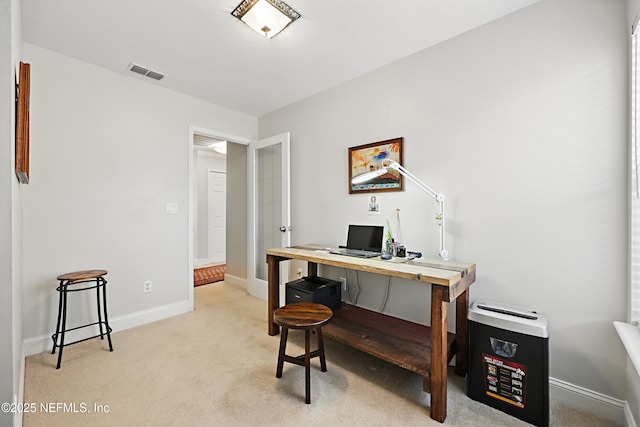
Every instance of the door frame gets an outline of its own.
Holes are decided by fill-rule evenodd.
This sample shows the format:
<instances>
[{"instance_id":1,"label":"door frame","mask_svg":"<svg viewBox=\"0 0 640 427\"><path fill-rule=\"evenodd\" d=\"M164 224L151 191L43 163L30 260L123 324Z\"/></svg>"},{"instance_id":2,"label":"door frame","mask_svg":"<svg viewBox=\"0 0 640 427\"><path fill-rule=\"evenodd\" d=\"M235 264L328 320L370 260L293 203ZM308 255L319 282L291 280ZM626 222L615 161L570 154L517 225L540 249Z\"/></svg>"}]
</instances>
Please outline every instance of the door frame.
<instances>
[{"instance_id":1,"label":"door frame","mask_svg":"<svg viewBox=\"0 0 640 427\"><path fill-rule=\"evenodd\" d=\"M189 173L188 186L188 199L187 204L188 226L187 228L188 232L187 279L188 311L193 311L194 307L194 279L193 275L194 259L194 252L193 247L194 243L195 217L195 172L194 158L195 154L194 135L198 134L239 144L248 145L253 141L250 138L242 137L200 127L189 125L188 134L189 141L188 148L188 169Z\"/></svg>"},{"instance_id":2,"label":"door frame","mask_svg":"<svg viewBox=\"0 0 640 427\"><path fill-rule=\"evenodd\" d=\"M291 227L290 154L290 132L284 132L279 134L256 141L249 144L248 153L248 211L247 260L247 290L250 295L266 300L268 296L267 281L256 278L256 262L259 255L255 253L256 243L256 194L255 181L256 151L278 143L283 145L281 166L283 207L282 211L281 224L285 229L281 237L281 246L289 246L291 242ZM288 270L285 266L280 275L281 283L288 281ZM288 262L282 262L283 265L288 266Z\"/></svg>"}]
</instances>

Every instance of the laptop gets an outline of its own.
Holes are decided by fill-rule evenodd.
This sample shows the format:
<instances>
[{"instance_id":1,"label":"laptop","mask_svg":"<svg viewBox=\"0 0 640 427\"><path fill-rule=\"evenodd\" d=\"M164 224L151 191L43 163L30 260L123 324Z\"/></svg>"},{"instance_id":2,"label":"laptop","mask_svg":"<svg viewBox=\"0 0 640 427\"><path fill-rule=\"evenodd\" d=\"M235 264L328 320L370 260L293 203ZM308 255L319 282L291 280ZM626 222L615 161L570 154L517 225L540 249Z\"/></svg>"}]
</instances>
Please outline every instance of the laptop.
<instances>
[{"instance_id":1,"label":"laptop","mask_svg":"<svg viewBox=\"0 0 640 427\"><path fill-rule=\"evenodd\" d=\"M332 250L329 253L356 257L369 258L380 256L382 252L382 246L384 226L356 225L349 225L346 247Z\"/></svg>"}]
</instances>

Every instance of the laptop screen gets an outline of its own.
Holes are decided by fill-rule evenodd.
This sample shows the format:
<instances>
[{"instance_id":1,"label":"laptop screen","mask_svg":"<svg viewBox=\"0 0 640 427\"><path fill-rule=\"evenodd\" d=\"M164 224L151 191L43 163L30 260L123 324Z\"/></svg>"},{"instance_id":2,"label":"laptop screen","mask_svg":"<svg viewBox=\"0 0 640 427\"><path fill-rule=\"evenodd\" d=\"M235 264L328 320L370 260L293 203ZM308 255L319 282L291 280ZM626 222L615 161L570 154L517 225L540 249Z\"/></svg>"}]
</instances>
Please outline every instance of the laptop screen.
<instances>
[{"instance_id":1,"label":"laptop screen","mask_svg":"<svg viewBox=\"0 0 640 427\"><path fill-rule=\"evenodd\" d=\"M381 252L382 248L382 245L384 226L354 225L349 225L347 241L346 247L349 249L354 249L371 251L376 252Z\"/></svg>"}]
</instances>

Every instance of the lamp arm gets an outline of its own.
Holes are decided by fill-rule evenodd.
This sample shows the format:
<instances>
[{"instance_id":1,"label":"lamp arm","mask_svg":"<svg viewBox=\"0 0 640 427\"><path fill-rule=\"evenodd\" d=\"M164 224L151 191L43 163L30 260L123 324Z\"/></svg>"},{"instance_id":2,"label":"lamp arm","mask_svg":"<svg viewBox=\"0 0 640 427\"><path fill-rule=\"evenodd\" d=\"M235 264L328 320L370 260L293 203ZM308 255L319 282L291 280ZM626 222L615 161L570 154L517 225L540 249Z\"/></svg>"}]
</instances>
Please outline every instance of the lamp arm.
<instances>
[{"instance_id":1,"label":"lamp arm","mask_svg":"<svg viewBox=\"0 0 640 427\"><path fill-rule=\"evenodd\" d=\"M444 194L436 192L425 184L414 175L397 162L390 160L386 160L390 163L386 165L382 164L387 168L396 170L416 185L436 201L438 202L438 214L436 218L438 224L440 228L440 248L439 255L443 261L449 261L448 252L445 248L445 229L444 206Z\"/></svg>"},{"instance_id":2,"label":"lamp arm","mask_svg":"<svg viewBox=\"0 0 640 427\"><path fill-rule=\"evenodd\" d=\"M440 228L440 247L439 256L445 261L449 260L448 252L445 248L445 228L444 205L444 197L438 201L439 207L439 213L437 219L438 224Z\"/></svg>"},{"instance_id":3,"label":"lamp arm","mask_svg":"<svg viewBox=\"0 0 640 427\"><path fill-rule=\"evenodd\" d=\"M411 181L435 200L438 202L444 202L444 194L436 192L425 184L414 175L401 165L394 161L388 160L389 164L384 167L396 170Z\"/></svg>"}]
</instances>

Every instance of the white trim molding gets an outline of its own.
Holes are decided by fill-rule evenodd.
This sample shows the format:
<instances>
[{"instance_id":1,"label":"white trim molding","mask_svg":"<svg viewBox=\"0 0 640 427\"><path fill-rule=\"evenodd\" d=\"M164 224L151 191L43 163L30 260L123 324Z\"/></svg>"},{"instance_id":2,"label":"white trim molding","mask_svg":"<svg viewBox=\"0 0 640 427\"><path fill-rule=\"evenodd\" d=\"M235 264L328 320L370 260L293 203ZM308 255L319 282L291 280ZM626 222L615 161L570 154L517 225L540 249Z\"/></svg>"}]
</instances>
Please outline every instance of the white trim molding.
<instances>
[{"instance_id":1,"label":"white trim molding","mask_svg":"<svg viewBox=\"0 0 640 427\"><path fill-rule=\"evenodd\" d=\"M25 372L25 365L26 361L25 348L24 341L21 348L21 356L19 376L19 385L18 394L14 398L14 403L17 403L19 408L24 401ZM23 411L15 411L14 416L14 427L22 427L23 423Z\"/></svg>"},{"instance_id":2,"label":"white trim molding","mask_svg":"<svg viewBox=\"0 0 640 427\"><path fill-rule=\"evenodd\" d=\"M624 411L624 417L626 424L624 424L628 427L638 427L638 426L634 418L631 410L627 402L625 402Z\"/></svg>"},{"instance_id":3,"label":"white trim molding","mask_svg":"<svg viewBox=\"0 0 640 427\"><path fill-rule=\"evenodd\" d=\"M225 283L233 285L245 290L247 290L247 279L245 278L240 277L228 274L225 274L225 275L224 279Z\"/></svg>"},{"instance_id":4,"label":"white trim molding","mask_svg":"<svg viewBox=\"0 0 640 427\"><path fill-rule=\"evenodd\" d=\"M565 381L550 377L549 381L550 391L550 400L555 400L605 419L609 420L620 425L632 426L628 422L624 423L626 412L630 413L627 402Z\"/></svg>"},{"instance_id":5,"label":"white trim molding","mask_svg":"<svg viewBox=\"0 0 640 427\"><path fill-rule=\"evenodd\" d=\"M618 321L614 321L613 323L627 352L628 356L636 370L639 376L640 374L640 328L628 323Z\"/></svg>"},{"instance_id":6,"label":"white trim molding","mask_svg":"<svg viewBox=\"0 0 640 427\"><path fill-rule=\"evenodd\" d=\"M167 318L186 313L190 311L188 300L174 304L170 304L109 319L109 324L112 328L114 333L120 331L150 323ZM50 352L52 347L52 340L51 335L45 335L36 337L25 339L23 344L25 356L46 352ZM87 327L87 335L94 332L96 332Z\"/></svg>"}]
</instances>

